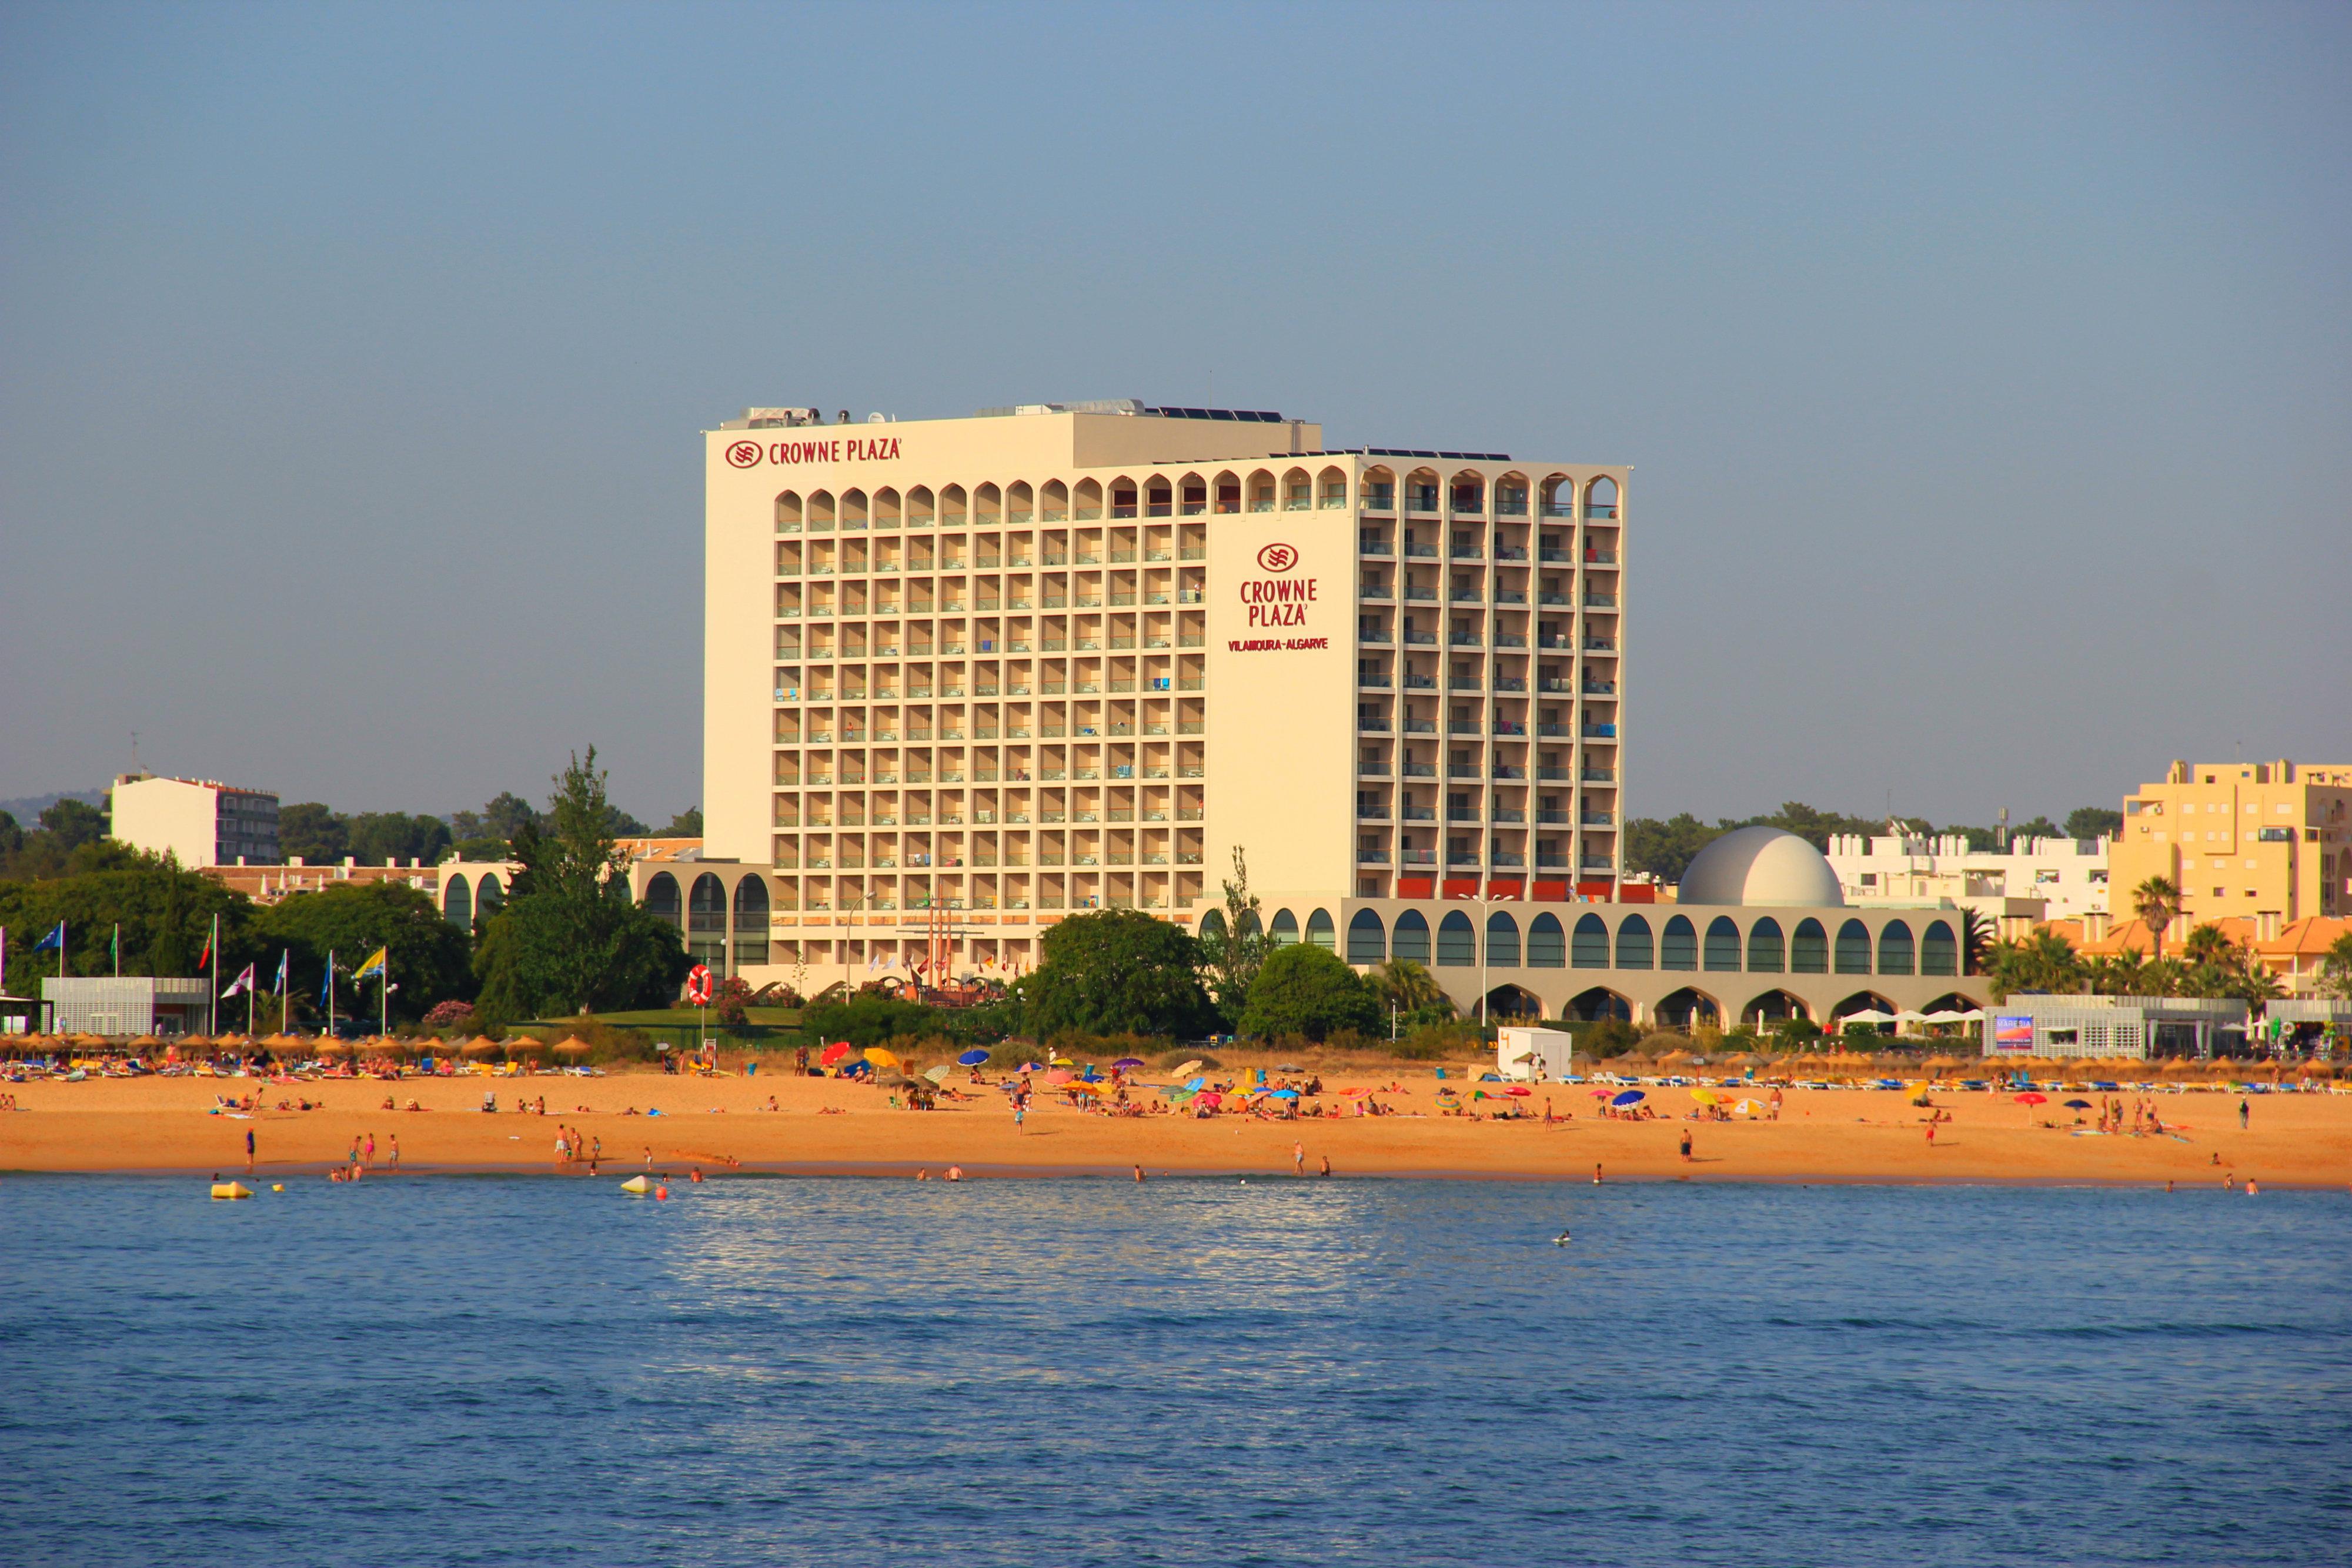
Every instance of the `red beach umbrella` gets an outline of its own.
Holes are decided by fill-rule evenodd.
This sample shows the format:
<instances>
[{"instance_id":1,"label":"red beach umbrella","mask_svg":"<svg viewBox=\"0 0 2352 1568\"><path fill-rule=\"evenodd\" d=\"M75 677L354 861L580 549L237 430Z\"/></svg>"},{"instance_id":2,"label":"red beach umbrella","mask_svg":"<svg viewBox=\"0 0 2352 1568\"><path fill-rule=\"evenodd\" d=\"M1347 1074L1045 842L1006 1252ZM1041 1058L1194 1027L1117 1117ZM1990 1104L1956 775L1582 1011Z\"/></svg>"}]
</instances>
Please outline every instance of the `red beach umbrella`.
<instances>
[{"instance_id":1,"label":"red beach umbrella","mask_svg":"<svg viewBox=\"0 0 2352 1568\"><path fill-rule=\"evenodd\" d=\"M847 1057L856 1049L847 1041L838 1041L826 1047L820 1056L821 1065L835 1066Z\"/></svg>"}]
</instances>

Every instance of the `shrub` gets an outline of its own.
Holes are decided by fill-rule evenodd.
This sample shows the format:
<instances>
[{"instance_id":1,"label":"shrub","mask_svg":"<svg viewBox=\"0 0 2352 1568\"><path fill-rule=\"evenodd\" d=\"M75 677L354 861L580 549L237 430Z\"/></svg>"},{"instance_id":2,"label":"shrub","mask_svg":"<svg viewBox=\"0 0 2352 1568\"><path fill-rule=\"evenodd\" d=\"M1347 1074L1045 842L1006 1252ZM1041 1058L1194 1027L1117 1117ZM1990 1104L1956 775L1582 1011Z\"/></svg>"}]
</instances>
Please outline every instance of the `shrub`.
<instances>
[{"instance_id":1,"label":"shrub","mask_svg":"<svg viewBox=\"0 0 2352 1568\"><path fill-rule=\"evenodd\" d=\"M750 984L739 976L729 976L715 988L712 1001L713 1009L722 1026L734 1029L745 1028L749 1023L746 1009L752 992Z\"/></svg>"},{"instance_id":2,"label":"shrub","mask_svg":"<svg viewBox=\"0 0 2352 1568\"><path fill-rule=\"evenodd\" d=\"M1241 1031L1262 1039L1293 1035L1318 1042L1337 1030L1347 1029L1361 1034L1379 1028L1382 1010L1376 988L1333 954L1309 943L1281 947L1265 959L1251 989Z\"/></svg>"}]
</instances>

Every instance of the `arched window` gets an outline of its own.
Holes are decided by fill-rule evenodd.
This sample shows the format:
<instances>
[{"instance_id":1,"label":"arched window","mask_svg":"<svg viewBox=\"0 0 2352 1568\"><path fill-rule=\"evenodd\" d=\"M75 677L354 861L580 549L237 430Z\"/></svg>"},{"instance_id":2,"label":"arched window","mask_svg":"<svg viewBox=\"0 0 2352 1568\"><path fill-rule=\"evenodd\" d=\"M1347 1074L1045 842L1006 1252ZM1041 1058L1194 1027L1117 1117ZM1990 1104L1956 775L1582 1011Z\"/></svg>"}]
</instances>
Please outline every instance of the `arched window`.
<instances>
[{"instance_id":1,"label":"arched window","mask_svg":"<svg viewBox=\"0 0 2352 1568\"><path fill-rule=\"evenodd\" d=\"M1557 968L1565 967L1566 957L1565 933L1558 917L1551 913L1540 914L1531 924L1527 939L1526 967Z\"/></svg>"},{"instance_id":2,"label":"arched window","mask_svg":"<svg viewBox=\"0 0 2352 1568\"><path fill-rule=\"evenodd\" d=\"M1236 934L1244 938L1260 936L1264 932L1255 910L1244 910L1238 917L1236 924Z\"/></svg>"},{"instance_id":3,"label":"arched window","mask_svg":"<svg viewBox=\"0 0 2352 1568\"><path fill-rule=\"evenodd\" d=\"M770 900L764 877L755 873L743 878L735 888L733 924L733 960L735 968L768 963Z\"/></svg>"},{"instance_id":4,"label":"arched window","mask_svg":"<svg viewBox=\"0 0 2352 1568\"><path fill-rule=\"evenodd\" d=\"M1711 971L1722 970L1738 971L1741 967L1740 935L1736 924L1730 917L1719 915L1712 921L1706 932L1705 948L1705 967Z\"/></svg>"},{"instance_id":5,"label":"arched window","mask_svg":"<svg viewBox=\"0 0 2352 1568\"><path fill-rule=\"evenodd\" d=\"M1619 968L1649 969L1654 966L1654 943L1652 928L1644 917L1637 914L1627 916L1619 925L1616 940L1616 964Z\"/></svg>"},{"instance_id":6,"label":"arched window","mask_svg":"<svg viewBox=\"0 0 2352 1568\"><path fill-rule=\"evenodd\" d=\"M1882 974L1909 975L1915 970L1914 936L1906 923L1897 919L1889 922L1880 932L1877 971Z\"/></svg>"},{"instance_id":7,"label":"arched window","mask_svg":"<svg viewBox=\"0 0 2352 1568\"><path fill-rule=\"evenodd\" d=\"M1306 940L1308 944L1321 948L1328 952L1336 951L1336 927L1331 916L1327 911L1318 908L1311 912L1306 925Z\"/></svg>"},{"instance_id":8,"label":"arched window","mask_svg":"<svg viewBox=\"0 0 2352 1568\"><path fill-rule=\"evenodd\" d=\"M1775 919L1768 916L1758 919L1751 927L1748 937L1748 970L1755 972L1783 972L1785 966L1784 936L1782 929Z\"/></svg>"},{"instance_id":9,"label":"arched window","mask_svg":"<svg viewBox=\"0 0 2352 1568\"><path fill-rule=\"evenodd\" d=\"M1439 967L1469 967L1476 964L1475 932L1468 916L1459 910L1447 913L1442 921L1437 936L1436 961Z\"/></svg>"},{"instance_id":10,"label":"arched window","mask_svg":"<svg viewBox=\"0 0 2352 1568\"><path fill-rule=\"evenodd\" d=\"M716 972L723 970L728 909L726 891L716 873L706 872L696 879L689 893L687 949L695 961L710 967Z\"/></svg>"},{"instance_id":11,"label":"arched window","mask_svg":"<svg viewBox=\"0 0 2352 1568\"><path fill-rule=\"evenodd\" d=\"M1697 968L1697 945L1696 928L1687 917L1677 915L1669 919L1663 933L1660 968L1667 970L1694 970Z\"/></svg>"},{"instance_id":12,"label":"arched window","mask_svg":"<svg viewBox=\"0 0 2352 1568\"><path fill-rule=\"evenodd\" d=\"M1398 916L1393 926L1391 951L1394 958L1427 964L1431 956L1431 941L1428 925L1422 913L1409 908Z\"/></svg>"},{"instance_id":13,"label":"arched window","mask_svg":"<svg viewBox=\"0 0 2352 1568\"><path fill-rule=\"evenodd\" d=\"M1958 949L1953 932L1947 923L1939 920L1930 923L1922 935L1919 954L1919 972L1924 976L1952 976L1958 974Z\"/></svg>"},{"instance_id":14,"label":"arched window","mask_svg":"<svg viewBox=\"0 0 2352 1568\"><path fill-rule=\"evenodd\" d=\"M477 885L476 912L478 918L487 919L502 907L504 901L504 890L498 876L494 873L485 873L480 875Z\"/></svg>"},{"instance_id":15,"label":"arched window","mask_svg":"<svg viewBox=\"0 0 2352 1568\"><path fill-rule=\"evenodd\" d=\"M1203 940L1221 940L1227 935L1227 927L1221 911L1211 909L1203 914L1199 924L1199 936Z\"/></svg>"},{"instance_id":16,"label":"arched window","mask_svg":"<svg viewBox=\"0 0 2352 1568\"><path fill-rule=\"evenodd\" d=\"M1271 923L1270 935L1273 947L1280 947L1297 945L1299 939L1299 928L1296 916L1286 907L1277 911Z\"/></svg>"},{"instance_id":17,"label":"arched window","mask_svg":"<svg viewBox=\"0 0 2352 1568\"><path fill-rule=\"evenodd\" d=\"M1614 480L1607 476L1593 480L1587 489L1587 517L1595 520L1615 519L1619 490Z\"/></svg>"},{"instance_id":18,"label":"arched window","mask_svg":"<svg viewBox=\"0 0 2352 1568\"><path fill-rule=\"evenodd\" d=\"M656 873L647 883L642 904L649 913L676 925L682 925L682 901L678 884L672 875L666 871Z\"/></svg>"},{"instance_id":19,"label":"arched window","mask_svg":"<svg viewBox=\"0 0 2352 1568\"><path fill-rule=\"evenodd\" d=\"M1841 974L1866 974L1871 972L1872 945L1866 926L1858 919L1848 918L1842 925L1836 941L1835 971Z\"/></svg>"},{"instance_id":20,"label":"arched window","mask_svg":"<svg viewBox=\"0 0 2352 1568\"><path fill-rule=\"evenodd\" d=\"M472 920L472 892L467 877L462 873L454 873L445 886L445 916L449 923L462 928L469 927Z\"/></svg>"},{"instance_id":21,"label":"arched window","mask_svg":"<svg viewBox=\"0 0 2352 1568\"><path fill-rule=\"evenodd\" d=\"M1519 925L1509 914L1498 911L1489 914L1486 929L1487 960L1490 967L1517 967L1521 964L1521 935Z\"/></svg>"},{"instance_id":22,"label":"arched window","mask_svg":"<svg viewBox=\"0 0 2352 1568\"><path fill-rule=\"evenodd\" d=\"M1351 919L1349 928L1347 960L1351 964L1373 965L1381 963L1387 958L1385 928L1378 914L1370 908L1360 909Z\"/></svg>"},{"instance_id":23,"label":"arched window","mask_svg":"<svg viewBox=\"0 0 2352 1568\"><path fill-rule=\"evenodd\" d=\"M1828 972L1828 944L1825 929L1818 920L1808 917L1800 922L1792 936L1790 949L1790 969L1796 973L1819 974Z\"/></svg>"},{"instance_id":24,"label":"arched window","mask_svg":"<svg viewBox=\"0 0 2352 1568\"><path fill-rule=\"evenodd\" d=\"M1574 927L1571 949L1571 966L1580 968L1604 968L1609 967L1609 937L1606 924L1598 914L1587 913L1579 918Z\"/></svg>"}]
</instances>

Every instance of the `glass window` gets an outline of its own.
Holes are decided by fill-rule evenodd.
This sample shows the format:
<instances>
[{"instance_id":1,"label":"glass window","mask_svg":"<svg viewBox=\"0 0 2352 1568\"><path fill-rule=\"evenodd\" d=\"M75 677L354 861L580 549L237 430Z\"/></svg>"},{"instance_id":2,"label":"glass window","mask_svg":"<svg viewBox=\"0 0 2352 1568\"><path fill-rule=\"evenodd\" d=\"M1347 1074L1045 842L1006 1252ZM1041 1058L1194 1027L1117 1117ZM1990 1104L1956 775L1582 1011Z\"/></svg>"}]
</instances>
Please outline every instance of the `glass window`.
<instances>
[{"instance_id":1,"label":"glass window","mask_svg":"<svg viewBox=\"0 0 2352 1568\"><path fill-rule=\"evenodd\" d=\"M1565 933L1558 917L1548 913L1538 915L1531 924L1528 936L1526 959L1527 967L1564 967L1566 961Z\"/></svg>"},{"instance_id":2,"label":"glass window","mask_svg":"<svg viewBox=\"0 0 2352 1568\"><path fill-rule=\"evenodd\" d=\"M1650 969L1654 963L1654 945L1652 929L1644 917L1637 914L1627 916L1619 925L1616 941L1616 964L1619 968Z\"/></svg>"}]
</instances>

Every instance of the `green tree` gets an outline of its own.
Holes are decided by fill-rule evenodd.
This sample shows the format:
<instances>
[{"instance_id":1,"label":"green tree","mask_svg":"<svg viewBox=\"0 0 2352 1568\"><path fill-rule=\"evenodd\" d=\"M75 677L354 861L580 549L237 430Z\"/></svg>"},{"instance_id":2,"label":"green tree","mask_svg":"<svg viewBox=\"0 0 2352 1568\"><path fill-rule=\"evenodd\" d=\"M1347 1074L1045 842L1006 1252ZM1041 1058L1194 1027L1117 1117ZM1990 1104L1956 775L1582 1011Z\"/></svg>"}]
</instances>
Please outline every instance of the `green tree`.
<instances>
[{"instance_id":1,"label":"green tree","mask_svg":"<svg viewBox=\"0 0 2352 1568\"><path fill-rule=\"evenodd\" d=\"M70 851L105 837L110 826L109 814L84 801L67 797L61 798L41 811L38 820L43 830L56 836L64 849Z\"/></svg>"},{"instance_id":2,"label":"green tree","mask_svg":"<svg viewBox=\"0 0 2352 1568\"><path fill-rule=\"evenodd\" d=\"M1377 987L1328 951L1314 945L1299 944L1277 948L1262 965L1248 998L1239 1032L1265 1040L1297 1034L1319 1042L1339 1030L1352 1030L1367 1035L1384 1032L1385 1016Z\"/></svg>"},{"instance_id":3,"label":"green tree","mask_svg":"<svg viewBox=\"0 0 2352 1568\"><path fill-rule=\"evenodd\" d=\"M1250 892L1244 850L1237 843L1232 851L1233 875L1223 882L1223 929L1211 928L1200 941L1204 963L1212 977L1216 1001L1229 1023L1237 1022L1271 944L1263 928L1259 899Z\"/></svg>"},{"instance_id":4,"label":"green tree","mask_svg":"<svg viewBox=\"0 0 2352 1568\"><path fill-rule=\"evenodd\" d=\"M700 807L693 807L677 813L671 821L657 836L699 838L703 836L703 815Z\"/></svg>"},{"instance_id":5,"label":"green tree","mask_svg":"<svg viewBox=\"0 0 2352 1568\"><path fill-rule=\"evenodd\" d=\"M255 908L245 896L198 873L185 870L170 858L143 854L110 840L80 844L68 859L64 875L0 883L0 924L5 926L12 985L30 985L37 977L58 974L58 954L30 951L62 919L67 925L69 972L82 977L112 972L115 929L120 926L121 971L127 975L189 977L216 915L221 919L223 975L243 966L255 953L247 934Z\"/></svg>"},{"instance_id":6,"label":"green tree","mask_svg":"<svg viewBox=\"0 0 2352 1568\"><path fill-rule=\"evenodd\" d=\"M310 865L341 862L349 853L349 822L341 815L321 802L300 802L281 806L278 818L278 841L281 854L289 862L299 859Z\"/></svg>"},{"instance_id":7,"label":"green tree","mask_svg":"<svg viewBox=\"0 0 2352 1568\"><path fill-rule=\"evenodd\" d=\"M520 823L511 841L513 857L522 863L503 908L487 922L475 956L482 1009L494 1018L511 1019L666 1004L690 967L677 927L632 904L627 895L626 856L615 843L604 770L597 769L593 747L559 775L546 817Z\"/></svg>"},{"instance_id":8,"label":"green tree","mask_svg":"<svg viewBox=\"0 0 2352 1568\"><path fill-rule=\"evenodd\" d=\"M1061 920L1045 933L1039 967L1018 983L1024 1016L1042 1040L1067 1029L1097 1035L1119 1033L1186 1037L1212 1032L1219 1021L1201 978L1203 958L1201 944L1178 927L1136 910L1104 910Z\"/></svg>"},{"instance_id":9,"label":"green tree","mask_svg":"<svg viewBox=\"0 0 2352 1568\"><path fill-rule=\"evenodd\" d=\"M2155 961L2162 961L2162 943L2164 932L2183 910L2185 900L2179 886L2169 878L2156 874L2146 879L2132 890L2133 907L2136 914L2149 928Z\"/></svg>"},{"instance_id":10,"label":"green tree","mask_svg":"<svg viewBox=\"0 0 2352 1568\"><path fill-rule=\"evenodd\" d=\"M261 911L254 925L254 944L264 956L260 968L274 975L274 958L281 949L291 954L289 990L318 996L330 952L341 966L356 969L377 947L386 947L390 978L397 988L389 998L393 1019L419 1019L440 1000L467 998L474 991L466 933L443 917L434 900L421 890L400 883L339 883L317 891L297 893ZM372 981L339 992L341 1011L364 1014L376 998Z\"/></svg>"},{"instance_id":11,"label":"green tree","mask_svg":"<svg viewBox=\"0 0 2352 1568\"><path fill-rule=\"evenodd\" d=\"M1678 883L1692 858L1724 830L1710 827L1687 811L1665 820L1633 818L1626 823L1625 852L1627 866L1630 872L1651 874L1666 883Z\"/></svg>"},{"instance_id":12,"label":"green tree","mask_svg":"<svg viewBox=\"0 0 2352 1568\"><path fill-rule=\"evenodd\" d=\"M360 813L347 820L347 852L362 864L383 865L412 858L431 865L439 862L453 842L448 825L436 817L394 812Z\"/></svg>"},{"instance_id":13,"label":"green tree","mask_svg":"<svg viewBox=\"0 0 2352 1568\"><path fill-rule=\"evenodd\" d=\"M2063 824L2063 836L2081 840L2089 840L2104 836L2112 837L2120 834L2123 820L2121 811L2102 808L2085 806L2076 809L2070 812Z\"/></svg>"}]
</instances>

